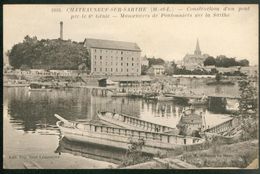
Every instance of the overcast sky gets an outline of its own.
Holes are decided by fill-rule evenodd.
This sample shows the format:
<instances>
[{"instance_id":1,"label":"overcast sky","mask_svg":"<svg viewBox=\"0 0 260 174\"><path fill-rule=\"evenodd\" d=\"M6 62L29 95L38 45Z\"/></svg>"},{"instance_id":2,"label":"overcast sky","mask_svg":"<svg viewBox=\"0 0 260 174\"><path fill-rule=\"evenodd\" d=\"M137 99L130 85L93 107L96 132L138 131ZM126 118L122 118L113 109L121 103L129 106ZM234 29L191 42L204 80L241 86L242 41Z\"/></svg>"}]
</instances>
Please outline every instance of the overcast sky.
<instances>
[{"instance_id":1,"label":"overcast sky","mask_svg":"<svg viewBox=\"0 0 260 174\"><path fill-rule=\"evenodd\" d=\"M69 39L77 41L82 41L86 38L93 38L136 42L142 50L142 55L153 56L162 58L166 60L180 60L184 57L186 53L193 53L197 38L199 39L200 47L203 54L206 53L213 56L221 55L225 55L229 57L246 58L249 60L251 65L258 64L258 6L254 5L250 5L250 10L246 12L234 13L229 17L209 18L169 18L147 19L123 19L119 17L108 19L70 19L72 13L65 11L73 5L56 6L62 8L62 13L52 13L51 9L54 5L48 6L35 5L31 6L25 5L9 5L4 7L4 51L8 50L15 44L21 42L26 35L35 36L39 39L53 39L59 37L59 22L63 20L64 26L64 39ZM80 5L75 7L95 7L88 5ZM184 6L173 6L172 7L181 8L185 9L188 5ZM101 5L97 7L113 7L106 5ZM116 7L124 7L122 4ZM243 7L248 7L248 4ZM150 7L152 5L145 5Z\"/></svg>"}]
</instances>

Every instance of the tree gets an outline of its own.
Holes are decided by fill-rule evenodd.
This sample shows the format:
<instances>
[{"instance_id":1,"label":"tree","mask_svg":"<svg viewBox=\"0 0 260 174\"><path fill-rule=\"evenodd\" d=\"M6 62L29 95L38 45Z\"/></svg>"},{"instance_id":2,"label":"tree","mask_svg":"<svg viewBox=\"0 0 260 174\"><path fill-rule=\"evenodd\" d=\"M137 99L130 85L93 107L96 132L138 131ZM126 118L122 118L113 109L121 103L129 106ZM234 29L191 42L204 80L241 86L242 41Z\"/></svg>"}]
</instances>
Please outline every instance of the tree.
<instances>
[{"instance_id":1,"label":"tree","mask_svg":"<svg viewBox=\"0 0 260 174\"><path fill-rule=\"evenodd\" d=\"M84 48L83 44L78 43L64 40L56 39L51 40L47 39L37 40L37 37L32 37L26 36L22 43L15 44L10 51L10 63L15 69L19 68L23 65L27 65L29 68L46 69L64 69L77 70L81 64L85 64L87 68L90 68L90 60L88 52L86 48Z\"/></svg>"},{"instance_id":2,"label":"tree","mask_svg":"<svg viewBox=\"0 0 260 174\"><path fill-rule=\"evenodd\" d=\"M176 74L175 73L177 66L175 62L174 63L174 59L173 61L167 63L167 66L165 68L165 74L170 75Z\"/></svg>"},{"instance_id":3,"label":"tree","mask_svg":"<svg viewBox=\"0 0 260 174\"><path fill-rule=\"evenodd\" d=\"M149 67L145 65L142 65L141 68L141 75L146 75L147 73L147 69L148 71Z\"/></svg>"},{"instance_id":4,"label":"tree","mask_svg":"<svg viewBox=\"0 0 260 174\"><path fill-rule=\"evenodd\" d=\"M212 68L210 72L210 74L217 74L218 72L219 71L215 68Z\"/></svg>"},{"instance_id":5,"label":"tree","mask_svg":"<svg viewBox=\"0 0 260 174\"><path fill-rule=\"evenodd\" d=\"M250 80L246 77L242 77L242 78L239 82L239 89L241 93L239 101L239 115L242 132L241 133L241 140L257 139L258 135L258 129L257 131L258 126L257 111L257 90L253 83L256 83Z\"/></svg>"},{"instance_id":6,"label":"tree","mask_svg":"<svg viewBox=\"0 0 260 174\"><path fill-rule=\"evenodd\" d=\"M160 58L156 58L152 57L154 58L147 58L149 62L149 67L151 67L153 65L164 65L165 63L166 62L162 59Z\"/></svg>"},{"instance_id":7,"label":"tree","mask_svg":"<svg viewBox=\"0 0 260 174\"><path fill-rule=\"evenodd\" d=\"M256 96L257 98L257 92L256 87L251 83L254 83L246 78L248 77L242 77L242 80L239 81L239 89L241 93L239 101L239 110L243 117L248 117L252 115L252 113L256 113L257 107L257 101Z\"/></svg>"},{"instance_id":8,"label":"tree","mask_svg":"<svg viewBox=\"0 0 260 174\"><path fill-rule=\"evenodd\" d=\"M219 73L217 73L215 77L215 78L218 83L221 79L221 74Z\"/></svg>"},{"instance_id":9,"label":"tree","mask_svg":"<svg viewBox=\"0 0 260 174\"><path fill-rule=\"evenodd\" d=\"M249 66L249 61L247 59L243 59L239 61L239 65L242 66Z\"/></svg>"},{"instance_id":10,"label":"tree","mask_svg":"<svg viewBox=\"0 0 260 174\"><path fill-rule=\"evenodd\" d=\"M249 66L249 61L247 59L239 60L241 61L236 61L236 58L229 58L224 55L219 55L221 56L217 56L217 58L215 60L215 66L218 67L223 67L238 66Z\"/></svg>"},{"instance_id":11,"label":"tree","mask_svg":"<svg viewBox=\"0 0 260 174\"><path fill-rule=\"evenodd\" d=\"M215 66L216 62L214 57L210 56L206 58L204 62L204 66Z\"/></svg>"}]
</instances>

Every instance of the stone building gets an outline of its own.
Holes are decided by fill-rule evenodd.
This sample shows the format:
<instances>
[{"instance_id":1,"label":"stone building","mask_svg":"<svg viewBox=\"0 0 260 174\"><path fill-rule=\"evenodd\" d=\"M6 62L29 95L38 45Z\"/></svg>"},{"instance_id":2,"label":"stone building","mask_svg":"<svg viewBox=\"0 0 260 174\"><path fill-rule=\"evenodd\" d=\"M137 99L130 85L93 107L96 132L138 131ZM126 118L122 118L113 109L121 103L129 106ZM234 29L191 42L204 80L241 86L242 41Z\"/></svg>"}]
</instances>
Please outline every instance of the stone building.
<instances>
[{"instance_id":1,"label":"stone building","mask_svg":"<svg viewBox=\"0 0 260 174\"><path fill-rule=\"evenodd\" d=\"M136 43L117 41L108 40L92 39L85 39L84 43L84 47L86 47L89 51L90 56L91 60L91 74L94 75L141 75L141 60L140 56L142 51Z\"/></svg>"},{"instance_id":2,"label":"stone building","mask_svg":"<svg viewBox=\"0 0 260 174\"><path fill-rule=\"evenodd\" d=\"M182 65L186 67L186 69L191 70L193 70L199 67L203 67L204 65L204 60L208 57L210 56L207 54L202 54L202 53L200 49L199 42L197 39L196 47L194 53L195 54L186 54L184 58L183 57Z\"/></svg>"},{"instance_id":3,"label":"stone building","mask_svg":"<svg viewBox=\"0 0 260 174\"><path fill-rule=\"evenodd\" d=\"M153 65L148 69L147 74L150 75L156 75L154 76L159 75L163 75L165 71L165 67L162 65Z\"/></svg>"}]
</instances>

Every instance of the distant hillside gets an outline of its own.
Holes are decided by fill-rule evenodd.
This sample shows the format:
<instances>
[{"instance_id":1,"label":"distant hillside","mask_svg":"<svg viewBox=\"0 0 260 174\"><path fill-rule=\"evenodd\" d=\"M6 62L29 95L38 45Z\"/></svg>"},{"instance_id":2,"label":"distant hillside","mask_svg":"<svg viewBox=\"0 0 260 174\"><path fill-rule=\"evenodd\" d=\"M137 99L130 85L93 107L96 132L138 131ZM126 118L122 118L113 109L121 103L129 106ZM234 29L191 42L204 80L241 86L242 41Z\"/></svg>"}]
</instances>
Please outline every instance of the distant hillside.
<instances>
[{"instance_id":1,"label":"distant hillside","mask_svg":"<svg viewBox=\"0 0 260 174\"><path fill-rule=\"evenodd\" d=\"M47 39L37 40L37 37L32 37L26 36L22 43L15 44L9 52L9 57L10 65L16 68L22 68L45 69L60 69L58 70L67 69L71 70L86 69L90 69L90 60L89 55L86 49L81 43L73 42L69 40L66 41L58 39L51 40Z\"/></svg>"}]
</instances>

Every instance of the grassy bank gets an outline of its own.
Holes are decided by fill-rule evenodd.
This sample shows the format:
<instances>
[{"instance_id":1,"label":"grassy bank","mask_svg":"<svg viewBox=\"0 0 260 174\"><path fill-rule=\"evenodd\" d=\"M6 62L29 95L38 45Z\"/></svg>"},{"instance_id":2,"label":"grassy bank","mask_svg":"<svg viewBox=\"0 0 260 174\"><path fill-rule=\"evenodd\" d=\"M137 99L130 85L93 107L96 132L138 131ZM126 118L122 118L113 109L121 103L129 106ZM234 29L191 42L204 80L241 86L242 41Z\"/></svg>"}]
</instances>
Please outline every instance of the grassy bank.
<instances>
[{"instance_id":1,"label":"grassy bank","mask_svg":"<svg viewBox=\"0 0 260 174\"><path fill-rule=\"evenodd\" d=\"M186 162L194 165L198 167L235 167L244 168L248 166L254 159L258 158L258 140L252 140L250 141L246 141L232 144L228 145L216 145L206 150L189 152L185 152L178 158Z\"/></svg>"}]
</instances>

